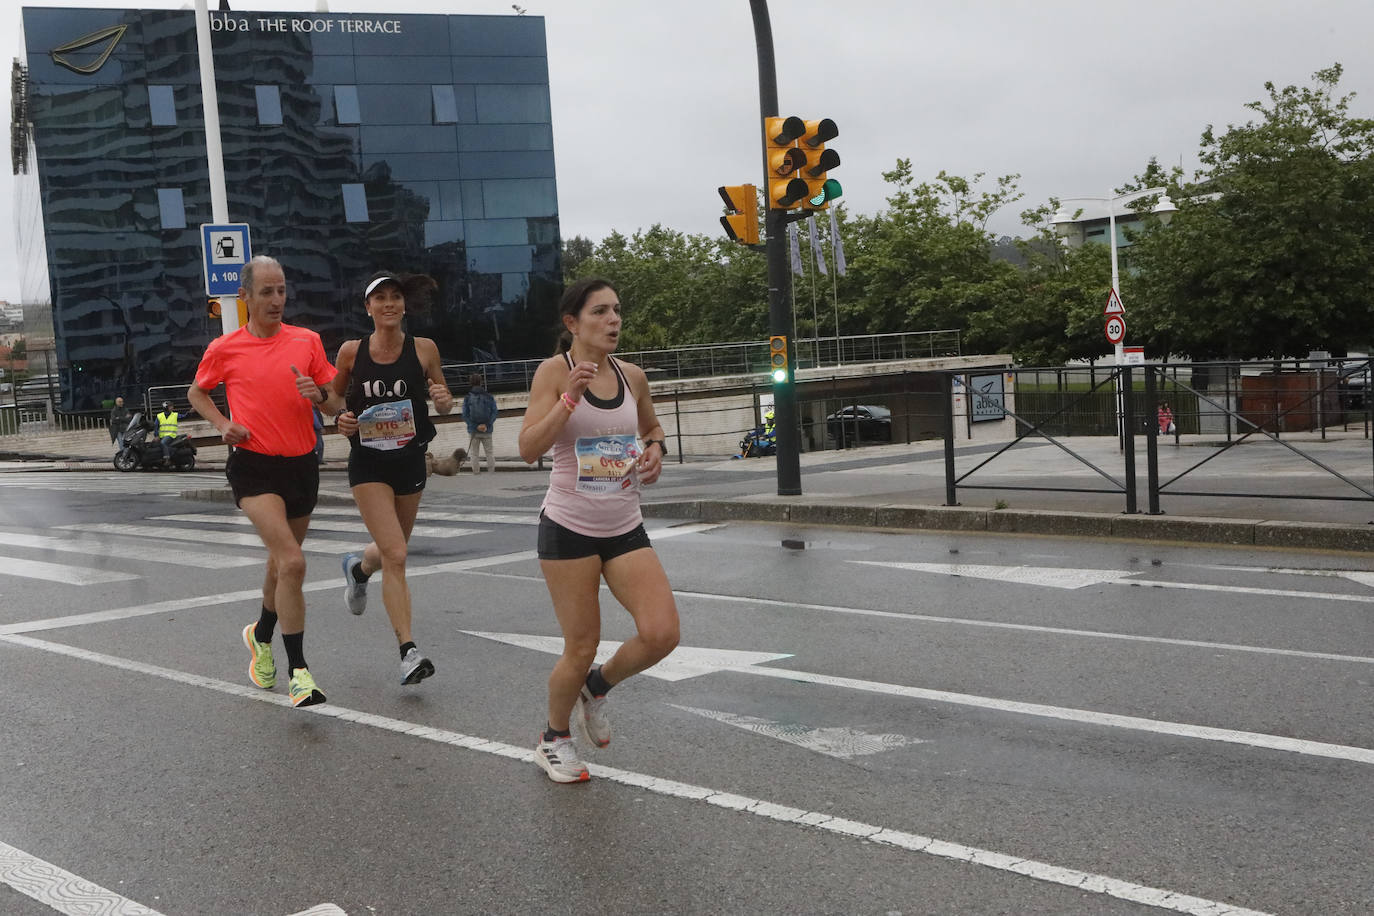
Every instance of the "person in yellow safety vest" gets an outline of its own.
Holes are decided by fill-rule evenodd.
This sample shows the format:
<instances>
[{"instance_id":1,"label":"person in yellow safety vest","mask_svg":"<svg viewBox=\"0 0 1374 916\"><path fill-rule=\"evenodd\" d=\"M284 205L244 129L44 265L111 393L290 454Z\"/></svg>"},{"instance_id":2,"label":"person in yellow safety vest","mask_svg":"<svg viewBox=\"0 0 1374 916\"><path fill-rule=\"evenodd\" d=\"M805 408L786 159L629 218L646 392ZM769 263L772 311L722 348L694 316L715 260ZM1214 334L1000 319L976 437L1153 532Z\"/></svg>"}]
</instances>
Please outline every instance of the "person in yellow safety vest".
<instances>
[{"instance_id":1,"label":"person in yellow safety vest","mask_svg":"<svg viewBox=\"0 0 1374 916\"><path fill-rule=\"evenodd\" d=\"M170 401L163 401L162 410L157 416L158 434L165 464L170 463L172 441L178 434L178 421L179 415L172 407Z\"/></svg>"},{"instance_id":2,"label":"person in yellow safety vest","mask_svg":"<svg viewBox=\"0 0 1374 916\"><path fill-rule=\"evenodd\" d=\"M764 426L763 433L765 437L772 437L775 432L775 421L773 408L769 407L764 415Z\"/></svg>"}]
</instances>

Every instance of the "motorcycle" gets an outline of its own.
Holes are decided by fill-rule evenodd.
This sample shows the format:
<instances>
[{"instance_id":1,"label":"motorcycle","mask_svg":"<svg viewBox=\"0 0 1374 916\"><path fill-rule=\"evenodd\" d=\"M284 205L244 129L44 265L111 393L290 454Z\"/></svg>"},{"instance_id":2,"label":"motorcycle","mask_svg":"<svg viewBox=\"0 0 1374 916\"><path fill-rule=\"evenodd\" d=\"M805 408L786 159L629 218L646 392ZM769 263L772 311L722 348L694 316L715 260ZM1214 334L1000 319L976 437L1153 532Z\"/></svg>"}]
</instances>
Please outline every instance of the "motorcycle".
<instances>
[{"instance_id":1,"label":"motorcycle","mask_svg":"<svg viewBox=\"0 0 1374 916\"><path fill-rule=\"evenodd\" d=\"M136 411L131 418L127 427L119 436L116 443L118 447L112 463L116 469L123 472L133 471L139 468L156 469L169 467L176 470L189 470L195 467L196 448L190 443L188 434L180 434L171 440L170 461L165 460L160 439L150 436L157 428L149 421L145 421L142 411Z\"/></svg>"},{"instance_id":2,"label":"motorcycle","mask_svg":"<svg viewBox=\"0 0 1374 916\"><path fill-rule=\"evenodd\" d=\"M760 426L747 432L741 441L739 458L764 457L776 454L776 437L774 432Z\"/></svg>"}]
</instances>

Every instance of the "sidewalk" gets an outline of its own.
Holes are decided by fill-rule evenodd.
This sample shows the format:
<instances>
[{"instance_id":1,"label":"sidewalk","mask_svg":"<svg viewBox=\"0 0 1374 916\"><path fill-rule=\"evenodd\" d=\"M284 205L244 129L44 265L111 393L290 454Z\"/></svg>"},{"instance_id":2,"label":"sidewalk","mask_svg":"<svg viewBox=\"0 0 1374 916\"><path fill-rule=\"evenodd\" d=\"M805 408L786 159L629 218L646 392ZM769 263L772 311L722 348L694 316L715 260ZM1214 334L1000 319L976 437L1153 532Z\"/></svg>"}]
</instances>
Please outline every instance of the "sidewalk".
<instances>
[{"instance_id":1,"label":"sidewalk","mask_svg":"<svg viewBox=\"0 0 1374 916\"><path fill-rule=\"evenodd\" d=\"M702 520L739 520L894 529L978 531L1143 539L1347 551L1374 551L1374 499L1330 473L1335 471L1367 490L1374 491L1374 444L1356 432L1285 437L1282 444L1257 438L1225 451L1214 437L1190 437L1177 446L1167 439L1159 447L1160 515L1149 514L1144 440L1137 442L1137 513L1127 515L1125 495L1088 463L1119 481L1126 479L1115 438L1089 437L1064 440L1074 456L1045 440L1027 440L992 458L1006 444L963 445L956 449L957 505L947 507L943 443L934 441L802 454L800 496L777 496L776 464L773 458L669 461L659 482L643 491L644 512L647 517ZM458 510L479 503L537 508L548 473L509 456L498 459L498 473L431 478L424 505ZM0 472L48 470L114 470L106 458L49 458L0 462ZM321 503L351 504L342 459L331 457L324 466ZM185 497L227 500L227 488L187 489ZM222 470L222 462L198 462L197 471Z\"/></svg>"}]
</instances>

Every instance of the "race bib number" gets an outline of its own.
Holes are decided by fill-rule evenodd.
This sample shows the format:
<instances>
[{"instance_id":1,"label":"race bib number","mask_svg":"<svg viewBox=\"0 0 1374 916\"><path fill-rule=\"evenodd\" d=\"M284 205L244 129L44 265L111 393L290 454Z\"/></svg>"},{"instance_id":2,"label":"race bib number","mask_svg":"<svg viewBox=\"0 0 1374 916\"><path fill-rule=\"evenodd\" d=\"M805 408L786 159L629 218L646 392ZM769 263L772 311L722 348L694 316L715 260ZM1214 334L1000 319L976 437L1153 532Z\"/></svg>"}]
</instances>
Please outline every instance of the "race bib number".
<instances>
[{"instance_id":1,"label":"race bib number","mask_svg":"<svg viewBox=\"0 0 1374 916\"><path fill-rule=\"evenodd\" d=\"M633 434L578 438L575 447L578 464L577 491L590 494L605 494L638 488L638 479L634 472L636 463L641 451Z\"/></svg>"},{"instance_id":2,"label":"race bib number","mask_svg":"<svg viewBox=\"0 0 1374 916\"><path fill-rule=\"evenodd\" d=\"M359 442L362 446L381 451L388 451L400 449L410 442L416 434L414 411L410 399L395 401L373 405L358 415L358 430Z\"/></svg>"}]
</instances>

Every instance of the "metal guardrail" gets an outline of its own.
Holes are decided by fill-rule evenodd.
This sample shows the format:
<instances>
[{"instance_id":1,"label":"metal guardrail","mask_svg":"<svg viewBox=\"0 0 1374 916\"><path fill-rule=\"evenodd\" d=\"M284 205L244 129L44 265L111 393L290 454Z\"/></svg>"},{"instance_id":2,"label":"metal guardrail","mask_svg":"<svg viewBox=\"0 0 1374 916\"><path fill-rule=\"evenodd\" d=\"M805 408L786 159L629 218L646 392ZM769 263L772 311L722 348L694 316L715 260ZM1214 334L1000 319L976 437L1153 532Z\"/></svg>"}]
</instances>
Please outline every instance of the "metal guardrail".
<instances>
[{"instance_id":1,"label":"metal guardrail","mask_svg":"<svg viewBox=\"0 0 1374 916\"><path fill-rule=\"evenodd\" d=\"M955 433L952 398L945 398L946 505L956 505L959 489L1020 490L1049 492L1116 493L1124 496L1126 513L1138 513L1136 440L1145 438L1148 513L1161 514L1161 498L1167 495L1275 499L1296 499L1374 502L1374 471L1368 484L1354 480L1282 437L1297 432L1326 436L1329 429L1348 431L1352 426L1374 445L1374 400L1369 397L1372 361L1363 359L1163 364L1095 369L1003 369L1014 376L1014 408L1003 406L1004 415L1015 420L1018 436L961 474L956 473L954 458ZM1183 489L1179 484L1190 474L1255 436L1268 439L1356 491L1357 495ZM1107 488L969 483L970 478L1026 439L1044 439L1106 480ZM1167 480L1159 480L1158 442L1186 434L1213 434L1223 440L1219 448ZM1060 439L1072 435L1119 436L1122 464L1119 477L1089 461ZM945 393L951 392L955 379L975 373L966 371L943 373ZM1054 381L1051 388L1040 383L1046 374ZM1168 417L1161 414L1161 404L1169 407ZM1174 431L1163 427L1168 419Z\"/></svg>"}]
</instances>

